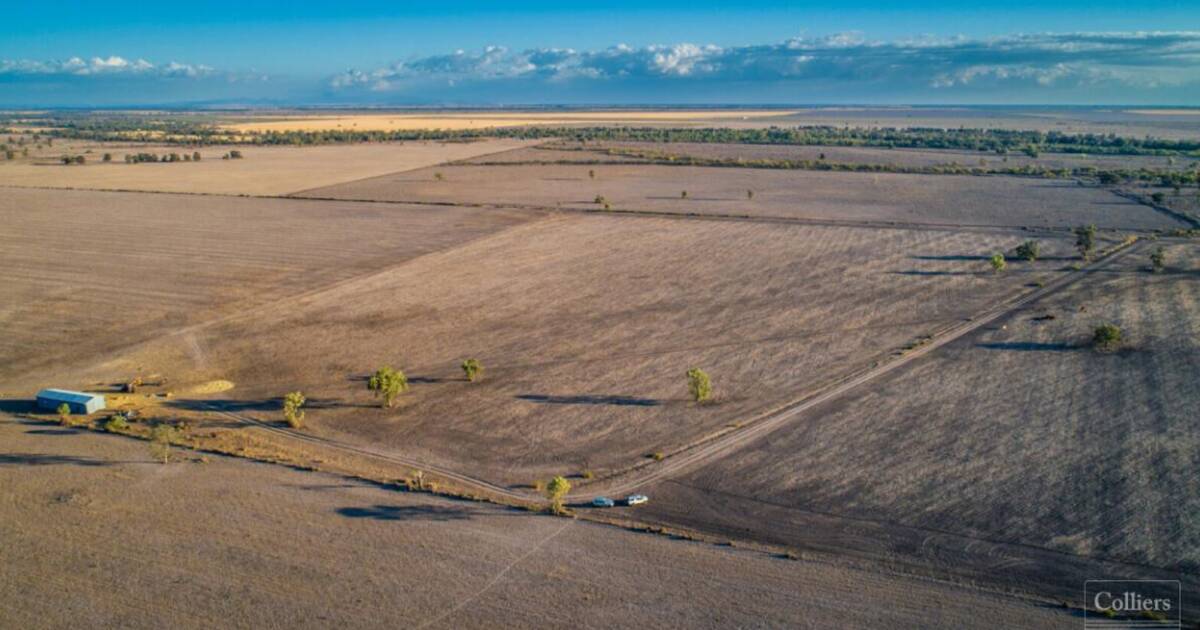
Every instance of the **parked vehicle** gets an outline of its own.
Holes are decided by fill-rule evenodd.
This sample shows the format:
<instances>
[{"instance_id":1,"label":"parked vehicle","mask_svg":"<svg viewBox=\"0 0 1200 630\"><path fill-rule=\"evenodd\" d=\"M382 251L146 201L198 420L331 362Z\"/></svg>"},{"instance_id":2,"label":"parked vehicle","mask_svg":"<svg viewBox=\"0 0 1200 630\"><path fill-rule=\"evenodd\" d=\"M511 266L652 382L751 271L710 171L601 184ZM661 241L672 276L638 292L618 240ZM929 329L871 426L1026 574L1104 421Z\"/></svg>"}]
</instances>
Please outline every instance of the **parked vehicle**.
<instances>
[{"instance_id":1,"label":"parked vehicle","mask_svg":"<svg viewBox=\"0 0 1200 630\"><path fill-rule=\"evenodd\" d=\"M595 507L607 508L615 506L615 501L607 497L599 496L594 498L592 502L592 506Z\"/></svg>"},{"instance_id":2,"label":"parked vehicle","mask_svg":"<svg viewBox=\"0 0 1200 630\"><path fill-rule=\"evenodd\" d=\"M629 495L626 500L626 504L630 506L640 505L648 502L648 497L644 495L639 494Z\"/></svg>"}]
</instances>

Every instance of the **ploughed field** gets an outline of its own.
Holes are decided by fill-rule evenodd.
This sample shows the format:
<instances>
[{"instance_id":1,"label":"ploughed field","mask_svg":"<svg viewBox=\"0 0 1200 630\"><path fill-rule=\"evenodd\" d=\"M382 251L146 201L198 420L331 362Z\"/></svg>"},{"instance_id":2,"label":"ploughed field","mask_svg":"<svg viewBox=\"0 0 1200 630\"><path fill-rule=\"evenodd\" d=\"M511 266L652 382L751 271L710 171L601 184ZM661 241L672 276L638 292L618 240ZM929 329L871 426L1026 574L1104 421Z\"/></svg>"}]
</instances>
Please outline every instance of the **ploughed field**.
<instances>
[{"instance_id":1,"label":"ploughed field","mask_svg":"<svg viewBox=\"0 0 1200 630\"><path fill-rule=\"evenodd\" d=\"M0 196L0 313L0 377L7 389L22 383L45 383L44 374L30 374L36 367L58 372L92 361L111 359L115 350L193 325L224 317L255 317L262 309L347 279L389 268L406 260L489 234L530 218L528 214L457 208L135 193L18 189L6 189Z\"/></svg>"},{"instance_id":2,"label":"ploughed field","mask_svg":"<svg viewBox=\"0 0 1200 630\"><path fill-rule=\"evenodd\" d=\"M341 477L222 457L178 453L180 460L165 466L152 461L143 443L121 437L58 429L14 419L0 411L0 500L0 529L5 551L0 567L0 608L5 626L34 629L73 626L140 628L211 628L217 618L224 627L482 628L536 626L607 628L622 626L700 628L765 625L790 626L835 619L840 627L1071 627L1079 622L1060 607L950 584L887 575L822 560L787 560L758 552L636 533L585 522L383 488Z\"/></svg>"},{"instance_id":3,"label":"ploughed field","mask_svg":"<svg viewBox=\"0 0 1200 630\"><path fill-rule=\"evenodd\" d=\"M836 547L867 555L897 554L972 577L1011 582L1013 586L1070 594L1083 580L1098 574L1184 579L1185 601L1200 591L1200 528L1194 516L1200 508L1200 428L1198 376L1200 367L1200 247L1188 242L1165 243L1167 271L1151 275L1147 253L1159 245L1151 242L1126 253L1113 266L1088 272L1080 282L938 350L854 393L813 410L786 427L651 490L657 501L647 509L655 521L813 548ZM1088 347L1093 327L1109 321L1124 330L1126 347L1108 355Z\"/></svg>"},{"instance_id":4,"label":"ploughed field","mask_svg":"<svg viewBox=\"0 0 1200 630\"><path fill-rule=\"evenodd\" d=\"M528 141L504 139L470 142L399 142L306 147L266 146L208 146L204 147L150 146L127 143L104 143L75 140L55 142L53 146L34 150L30 157L0 162L0 186L7 186L152 191L209 194L281 195L300 190L431 165L531 145ZM125 154L152 153L160 155L201 153L200 162L142 163L127 164L124 159ZM84 155L85 164L64 166L58 158L62 155ZM232 150L241 151L243 159L221 159ZM113 162L102 162L103 153L111 153Z\"/></svg>"},{"instance_id":5,"label":"ploughed field","mask_svg":"<svg viewBox=\"0 0 1200 630\"><path fill-rule=\"evenodd\" d=\"M1136 229L1166 229L1187 227L1170 216L1101 189L1081 186L1073 181L1014 177L839 172L624 164L587 165L583 164L481 165L458 164L394 174L304 191L297 195L323 198L539 207L602 210L604 200L615 210L884 223L1032 227L1066 227L1092 223L1103 228Z\"/></svg>"},{"instance_id":6,"label":"ploughed field","mask_svg":"<svg viewBox=\"0 0 1200 630\"><path fill-rule=\"evenodd\" d=\"M853 370L865 367L1063 271L1070 243L1055 239L1043 240L1043 262L1015 263L1005 275L993 275L985 259L994 252L1010 250L1022 240L1021 232L881 229L615 216L567 215L521 225L453 248L431 253L342 285L142 348L87 374L87 379L103 380L145 369L186 383L225 378L238 384L226 396L229 407L256 418L279 422L279 397L298 388L310 398L309 431L351 442L377 446L507 484L525 484L548 476L592 471L599 477L638 463L654 452L670 453L700 438L788 402ZM395 409L382 409L365 388L366 376L387 364L404 370L413 384ZM688 401L684 373L702 366L714 379L718 403L700 407ZM467 383L458 365L466 358L480 359L486 369L483 382ZM197 402L179 399L174 405L193 409Z\"/></svg>"}]
</instances>

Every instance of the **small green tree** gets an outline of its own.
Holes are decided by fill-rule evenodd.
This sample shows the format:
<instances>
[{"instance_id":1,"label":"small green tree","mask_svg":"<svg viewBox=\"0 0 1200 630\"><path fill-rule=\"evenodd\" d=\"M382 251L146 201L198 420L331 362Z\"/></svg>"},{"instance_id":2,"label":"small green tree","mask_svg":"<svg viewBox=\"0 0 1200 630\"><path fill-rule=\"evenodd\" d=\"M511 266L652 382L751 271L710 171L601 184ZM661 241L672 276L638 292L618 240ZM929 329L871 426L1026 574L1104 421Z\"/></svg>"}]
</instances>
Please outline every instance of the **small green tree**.
<instances>
[{"instance_id":1,"label":"small green tree","mask_svg":"<svg viewBox=\"0 0 1200 630\"><path fill-rule=\"evenodd\" d=\"M439 182L444 181L445 178L443 173L439 171L434 173L434 179Z\"/></svg>"},{"instance_id":2,"label":"small green tree","mask_svg":"<svg viewBox=\"0 0 1200 630\"><path fill-rule=\"evenodd\" d=\"M688 197L688 193L686 190L682 190L684 191L681 191L681 199L687 199Z\"/></svg>"},{"instance_id":3,"label":"small green tree","mask_svg":"<svg viewBox=\"0 0 1200 630\"><path fill-rule=\"evenodd\" d=\"M462 362L461 367L464 372L466 377L469 382L473 382L482 377L483 366L477 359L469 358Z\"/></svg>"},{"instance_id":4,"label":"small green tree","mask_svg":"<svg viewBox=\"0 0 1200 630\"><path fill-rule=\"evenodd\" d=\"M571 489L571 485L569 481L561 476L556 476L546 485L544 490L545 496L551 501L551 510L558 514L562 511L562 502Z\"/></svg>"},{"instance_id":5,"label":"small green tree","mask_svg":"<svg viewBox=\"0 0 1200 630\"><path fill-rule=\"evenodd\" d=\"M1149 255L1153 273L1161 273L1165 268L1165 251L1163 247L1159 246Z\"/></svg>"},{"instance_id":6,"label":"small green tree","mask_svg":"<svg viewBox=\"0 0 1200 630\"><path fill-rule=\"evenodd\" d=\"M1095 250L1095 245L1096 225L1088 225L1076 228L1074 232L1076 237L1075 245L1081 256L1084 260L1089 260Z\"/></svg>"},{"instance_id":7,"label":"small green tree","mask_svg":"<svg viewBox=\"0 0 1200 630\"><path fill-rule=\"evenodd\" d=\"M596 174L594 170L589 170L588 173L589 179L594 180L596 176Z\"/></svg>"},{"instance_id":8,"label":"small green tree","mask_svg":"<svg viewBox=\"0 0 1200 630\"><path fill-rule=\"evenodd\" d=\"M594 200L594 203L601 205L607 205L607 199L602 195L597 195Z\"/></svg>"},{"instance_id":9,"label":"small green tree","mask_svg":"<svg viewBox=\"0 0 1200 630\"><path fill-rule=\"evenodd\" d=\"M283 405L283 415L285 420L290 427L294 429L302 429L305 416L303 408L306 402L305 396L299 391L294 391L285 395Z\"/></svg>"},{"instance_id":10,"label":"small green tree","mask_svg":"<svg viewBox=\"0 0 1200 630\"><path fill-rule=\"evenodd\" d=\"M106 163L108 163L112 161L112 154L110 153L104 153L102 157L102 161Z\"/></svg>"},{"instance_id":11,"label":"small green tree","mask_svg":"<svg viewBox=\"0 0 1200 630\"><path fill-rule=\"evenodd\" d=\"M192 153L192 161L199 161L201 160L201 156L200 152L196 151Z\"/></svg>"},{"instance_id":12,"label":"small green tree","mask_svg":"<svg viewBox=\"0 0 1200 630\"><path fill-rule=\"evenodd\" d=\"M172 452L172 444L178 438L179 432L176 428L164 423L160 423L152 428L150 434L150 442L149 446L151 454L155 459L159 460L164 464L169 462Z\"/></svg>"},{"instance_id":13,"label":"small green tree","mask_svg":"<svg viewBox=\"0 0 1200 630\"><path fill-rule=\"evenodd\" d=\"M1117 326L1110 323L1105 323L1095 328L1093 335L1093 346L1098 350L1102 352L1109 352L1118 349L1122 342L1122 330Z\"/></svg>"},{"instance_id":14,"label":"small green tree","mask_svg":"<svg viewBox=\"0 0 1200 630\"><path fill-rule=\"evenodd\" d=\"M1162 204L1165 199L1165 195L1161 192L1154 192L1151 196L1152 201L1156 204Z\"/></svg>"},{"instance_id":15,"label":"small green tree","mask_svg":"<svg viewBox=\"0 0 1200 630\"><path fill-rule=\"evenodd\" d=\"M124 413L116 413L107 420L104 425L104 429L108 432L115 433L123 432L129 428L128 420Z\"/></svg>"},{"instance_id":16,"label":"small green tree","mask_svg":"<svg viewBox=\"0 0 1200 630\"><path fill-rule=\"evenodd\" d=\"M1036 260L1039 254L1039 246L1037 241L1033 240L1028 240L1019 245L1015 251L1016 256L1021 259L1032 262Z\"/></svg>"},{"instance_id":17,"label":"small green tree","mask_svg":"<svg viewBox=\"0 0 1200 630\"><path fill-rule=\"evenodd\" d=\"M1002 272L1006 269L1007 265L1006 259L1003 253L997 252L990 257L990 262L993 272L998 273Z\"/></svg>"},{"instance_id":18,"label":"small green tree","mask_svg":"<svg viewBox=\"0 0 1200 630\"><path fill-rule=\"evenodd\" d=\"M376 371L368 380L368 389L374 392L375 396L382 399L385 407L393 407L396 399L400 393L408 390L408 382L404 373L389 366L384 366Z\"/></svg>"},{"instance_id":19,"label":"small green tree","mask_svg":"<svg viewBox=\"0 0 1200 630\"><path fill-rule=\"evenodd\" d=\"M59 423L64 426L71 426L71 411L70 406L66 403L62 403L55 409L59 417Z\"/></svg>"},{"instance_id":20,"label":"small green tree","mask_svg":"<svg viewBox=\"0 0 1200 630\"><path fill-rule=\"evenodd\" d=\"M711 399L712 393L711 381L707 373L699 368L691 368L686 372L689 393L691 397L695 402L702 403Z\"/></svg>"}]
</instances>

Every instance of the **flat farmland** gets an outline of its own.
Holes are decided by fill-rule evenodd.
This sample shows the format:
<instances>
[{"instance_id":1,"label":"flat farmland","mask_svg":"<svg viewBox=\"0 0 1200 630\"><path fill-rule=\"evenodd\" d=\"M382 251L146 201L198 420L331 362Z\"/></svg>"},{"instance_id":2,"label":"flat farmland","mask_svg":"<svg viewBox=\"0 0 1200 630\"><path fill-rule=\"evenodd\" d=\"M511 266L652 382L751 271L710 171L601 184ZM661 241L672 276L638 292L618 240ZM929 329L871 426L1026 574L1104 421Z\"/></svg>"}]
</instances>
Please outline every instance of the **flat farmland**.
<instances>
[{"instance_id":1,"label":"flat farmland","mask_svg":"<svg viewBox=\"0 0 1200 630\"><path fill-rule=\"evenodd\" d=\"M0 197L0 320L0 378L11 386L35 366L63 368L172 330L220 317L250 314L278 301L496 232L530 218L527 214L467 209L160 194L8 189Z\"/></svg>"},{"instance_id":2,"label":"flat farmland","mask_svg":"<svg viewBox=\"0 0 1200 630\"><path fill-rule=\"evenodd\" d=\"M598 475L641 462L651 452L669 453L699 437L793 399L849 371L869 365L1038 282L1061 274L1069 242L1043 240L1044 262L1017 264L1004 276L988 272L986 257L1021 242L1020 232L956 232L786 225L752 222L570 215L521 226L453 249L416 258L377 275L298 300L259 317L212 326L126 356L90 378L112 378L141 366L183 382L220 378L238 383L224 401L251 416L277 423L280 395L301 388L313 402L308 421L313 432L353 443L375 445L510 485L591 469ZM405 370L413 384L396 409L383 409L365 390L366 375L386 363ZM719 402L701 407L687 401L684 372L695 365L710 371ZM481 383L466 383L458 366L469 356L483 361L486 376ZM202 401L179 400L181 408L199 408Z\"/></svg>"},{"instance_id":3,"label":"flat farmland","mask_svg":"<svg viewBox=\"0 0 1200 630\"><path fill-rule=\"evenodd\" d=\"M1104 190L1084 187L1068 181L994 176L986 177L772 170L738 168L623 165L554 165L447 166L395 174L305 191L299 195L323 198L597 209L596 197L604 197L614 209L705 215L731 215L864 222L1035 227L1065 227L1093 223L1104 228L1153 229L1184 227L1168 216Z\"/></svg>"},{"instance_id":4,"label":"flat farmland","mask_svg":"<svg viewBox=\"0 0 1200 630\"><path fill-rule=\"evenodd\" d=\"M1155 243L1127 252L1112 266L1091 271L1082 281L942 348L848 396L823 405L781 429L718 460L654 488L653 520L792 545L907 557L954 572L977 571L970 577L1070 595L1089 575L1106 574L1184 579L1188 598L1200 591L1200 529L1194 516L1200 507L1200 414L1196 377L1200 372L1200 247L1185 241L1165 244L1168 268L1163 274L1149 274L1147 255ZM1120 325L1127 341L1123 349L1106 355L1087 347L1093 328L1104 321Z\"/></svg>"},{"instance_id":5,"label":"flat farmland","mask_svg":"<svg viewBox=\"0 0 1200 630\"><path fill-rule=\"evenodd\" d=\"M179 461L165 466L152 461L142 443L115 436L49 428L39 423L16 421L0 412L0 498L9 508L0 513L0 533L5 541L4 563L0 563L0 597L5 625L27 629L75 626L81 618L96 627L147 628L211 628L215 618L225 627L497 628L522 626L711 628L760 625L793 626L834 618L840 627L964 628L994 626L1071 628L1078 621L1065 611L1042 602L920 579L893 576L818 559L785 560L759 552L668 539L585 522L383 488L347 478L225 458L178 454Z\"/></svg>"},{"instance_id":6,"label":"flat farmland","mask_svg":"<svg viewBox=\"0 0 1200 630\"><path fill-rule=\"evenodd\" d=\"M498 139L473 142L407 142L297 147L259 146L203 147L133 146L117 143L60 142L39 152L44 156L0 163L0 185L61 188L153 191L213 194L280 195L304 189L417 168L530 145L530 141ZM141 152L165 154L200 152L201 162L147 163L125 164L124 154ZM58 163L56 156L64 153L85 155L86 164L67 166ZM245 158L234 160L220 159L231 150L240 151ZM102 163L103 153L113 154L113 163Z\"/></svg>"}]
</instances>

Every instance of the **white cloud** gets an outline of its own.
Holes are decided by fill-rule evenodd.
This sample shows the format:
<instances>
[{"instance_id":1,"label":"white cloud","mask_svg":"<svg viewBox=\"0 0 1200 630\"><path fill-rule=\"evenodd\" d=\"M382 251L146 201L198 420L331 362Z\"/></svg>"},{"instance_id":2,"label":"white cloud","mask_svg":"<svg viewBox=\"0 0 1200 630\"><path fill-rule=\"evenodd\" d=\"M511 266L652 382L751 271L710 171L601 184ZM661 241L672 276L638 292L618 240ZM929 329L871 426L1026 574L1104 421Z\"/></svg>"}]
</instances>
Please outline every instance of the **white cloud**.
<instances>
[{"instance_id":1,"label":"white cloud","mask_svg":"<svg viewBox=\"0 0 1200 630\"><path fill-rule=\"evenodd\" d=\"M40 76L44 77L63 76L88 77L105 76L134 76L196 78L213 75L217 72L209 66L181 63L173 61L159 66L144 59L128 59L116 55L105 57L93 57L86 59L76 56L61 60L44 61L28 60L0 60L0 75L17 76Z\"/></svg>"}]
</instances>

